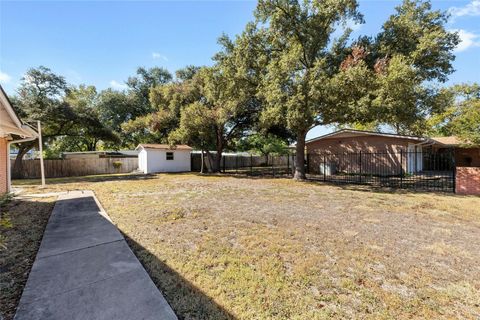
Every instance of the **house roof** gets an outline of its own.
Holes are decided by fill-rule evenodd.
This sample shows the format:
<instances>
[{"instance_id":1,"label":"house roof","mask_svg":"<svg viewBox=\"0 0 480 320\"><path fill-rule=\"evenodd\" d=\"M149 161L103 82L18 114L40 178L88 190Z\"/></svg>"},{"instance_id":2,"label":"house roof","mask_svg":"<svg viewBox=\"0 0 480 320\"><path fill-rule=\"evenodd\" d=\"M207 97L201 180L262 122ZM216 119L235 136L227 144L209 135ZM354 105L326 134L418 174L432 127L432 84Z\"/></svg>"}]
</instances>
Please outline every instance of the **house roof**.
<instances>
[{"instance_id":1,"label":"house roof","mask_svg":"<svg viewBox=\"0 0 480 320\"><path fill-rule=\"evenodd\" d=\"M187 145L180 145L172 146L168 144L139 144L135 150L137 150L141 148L146 149L168 150L192 150L194 149Z\"/></svg>"},{"instance_id":2,"label":"house roof","mask_svg":"<svg viewBox=\"0 0 480 320\"><path fill-rule=\"evenodd\" d=\"M454 136L448 136L446 137L434 137L430 138L434 143L438 143L447 146L457 146L462 144L462 142L458 137Z\"/></svg>"},{"instance_id":3,"label":"house roof","mask_svg":"<svg viewBox=\"0 0 480 320\"><path fill-rule=\"evenodd\" d=\"M0 137L8 137L12 134L27 138L32 138L37 136L37 132L27 125L23 124L22 122L12 107L11 103L2 87L0 85Z\"/></svg>"},{"instance_id":4,"label":"house roof","mask_svg":"<svg viewBox=\"0 0 480 320\"><path fill-rule=\"evenodd\" d=\"M394 138L403 139L416 140L421 142L428 140L425 138L416 136L404 135L395 134L369 131L360 130L346 129L342 129L337 131L308 140L306 142L307 144L316 141L329 138L337 137L341 137L346 138L346 137L365 136L373 136L390 137Z\"/></svg>"}]
</instances>

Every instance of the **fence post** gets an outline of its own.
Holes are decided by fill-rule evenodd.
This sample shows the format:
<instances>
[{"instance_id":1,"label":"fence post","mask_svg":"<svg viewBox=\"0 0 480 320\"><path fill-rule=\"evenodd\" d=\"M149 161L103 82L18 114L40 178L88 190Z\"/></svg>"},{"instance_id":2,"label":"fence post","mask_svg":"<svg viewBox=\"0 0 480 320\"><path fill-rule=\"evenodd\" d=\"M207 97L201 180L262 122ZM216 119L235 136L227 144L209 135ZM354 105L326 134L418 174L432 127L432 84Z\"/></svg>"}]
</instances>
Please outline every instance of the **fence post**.
<instances>
[{"instance_id":1,"label":"fence post","mask_svg":"<svg viewBox=\"0 0 480 320\"><path fill-rule=\"evenodd\" d=\"M226 172L225 167L225 160L226 162L225 158L227 157L223 156L223 173L225 173Z\"/></svg>"},{"instance_id":2,"label":"fence post","mask_svg":"<svg viewBox=\"0 0 480 320\"><path fill-rule=\"evenodd\" d=\"M253 174L253 157L251 153L250 156L250 173Z\"/></svg>"},{"instance_id":3,"label":"fence post","mask_svg":"<svg viewBox=\"0 0 480 320\"><path fill-rule=\"evenodd\" d=\"M237 153L235 160L236 172L238 175L238 154Z\"/></svg>"},{"instance_id":4,"label":"fence post","mask_svg":"<svg viewBox=\"0 0 480 320\"><path fill-rule=\"evenodd\" d=\"M290 162L289 158L290 160L290 156L288 153L287 155L287 176L290 172Z\"/></svg>"},{"instance_id":5,"label":"fence post","mask_svg":"<svg viewBox=\"0 0 480 320\"><path fill-rule=\"evenodd\" d=\"M400 170L401 168L400 177L400 188L404 187L403 186L403 174L404 176L403 169L403 149L401 149L400 152Z\"/></svg>"},{"instance_id":6,"label":"fence post","mask_svg":"<svg viewBox=\"0 0 480 320\"><path fill-rule=\"evenodd\" d=\"M325 183L326 179L326 156L324 153L323 158L323 180Z\"/></svg>"},{"instance_id":7,"label":"fence post","mask_svg":"<svg viewBox=\"0 0 480 320\"><path fill-rule=\"evenodd\" d=\"M360 151L359 154L359 179L360 181L358 182L362 183L362 151Z\"/></svg>"},{"instance_id":8,"label":"fence post","mask_svg":"<svg viewBox=\"0 0 480 320\"><path fill-rule=\"evenodd\" d=\"M453 166L452 171L453 169L453 185L452 183L453 189L453 193L456 193L456 173L457 169L456 164L455 153L454 149L451 149L450 154L451 154L451 158Z\"/></svg>"},{"instance_id":9,"label":"fence post","mask_svg":"<svg viewBox=\"0 0 480 320\"><path fill-rule=\"evenodd\" d=\"M274 164L274 156L269 157L271 158L272 164L272 173L273 177L275 177Z\"/></svg>"}]
</instances>

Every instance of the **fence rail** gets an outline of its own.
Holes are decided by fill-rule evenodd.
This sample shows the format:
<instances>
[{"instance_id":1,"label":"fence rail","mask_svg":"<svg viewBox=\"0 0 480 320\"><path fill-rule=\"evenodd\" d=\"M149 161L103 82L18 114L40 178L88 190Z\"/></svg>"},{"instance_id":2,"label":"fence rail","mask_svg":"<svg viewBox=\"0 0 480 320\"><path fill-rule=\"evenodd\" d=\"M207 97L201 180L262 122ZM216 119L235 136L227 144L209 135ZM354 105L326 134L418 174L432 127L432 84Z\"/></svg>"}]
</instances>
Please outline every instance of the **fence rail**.
<instances>
[{"instance_id":1,"label":"fence rail","mask_svg":"<svg viewBox=\"0 0 480 320\"><path fill-rule=\"evenodd\" d=\"M44 160L45 176L49 178L79 176L118 173L128 173L134 171L138 168L138 158L106 158L90 159L66 159ZM36 159L34 160L23 160L23 170L24 178L32 178L30 179L40 178L40 161Z\"/></svg>"},{"instance_id":2,"label":"fence rail","mask_svg":"<svg viewBox=\"0 0 480 320\"><path fill-rule=\"evenodd\" d=\"M223 155L220 164L220 171L224 173L235 173L251 175L268 175L277 176L294 174L294 162L295 157L292 155L270 156L254 155ZM192 171L199 172L201 167L201 154L192 154ZM207 171L211 169L215 160L216 154L212 154L212 159L209 159L205 154L204 161L204 167Z\"/></svg>"},{"instance_id":3,"label":"fence rail","mask_svg":"<svg viewBox=\"0 0 480 320\"><path fill-rule=\"evenodd\" d=\"M420 190L453 192L455 188L455 169L454 154L450 152L440 153L399 151L395 152L363 153L311 154L307 155L307 170L310 179L336 183L362 184L386 187L416 189Z\"/></svg>"}]
</instances>

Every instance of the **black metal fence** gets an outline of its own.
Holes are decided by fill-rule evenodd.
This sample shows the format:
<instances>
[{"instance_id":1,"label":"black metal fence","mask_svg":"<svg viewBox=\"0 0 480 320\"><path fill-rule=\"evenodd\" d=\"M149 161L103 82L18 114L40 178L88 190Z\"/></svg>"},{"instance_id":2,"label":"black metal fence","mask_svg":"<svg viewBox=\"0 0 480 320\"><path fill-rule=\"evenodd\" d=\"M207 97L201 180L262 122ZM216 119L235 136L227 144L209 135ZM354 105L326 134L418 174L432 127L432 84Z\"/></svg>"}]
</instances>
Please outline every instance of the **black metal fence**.
<instances>
[{"instance_id":1,"label":"black metal fence","mask_svg":"<svg viewBox=\"0 0 480 320\"><path fill-rule=\"evenodd\" d=\"M450 152L441 153L400 151L398 152L386 152L368 153L364 152L352 153L307 154L305 166L308 179L333 183L358 184L383 187L409 189L429 191L455 192L455 171L454 154ZM250 155L231 155L227 154L222 156L220 167L220 172L234 174L243 174L255 176L291 177L295 171L295 155L270 156ZM200 172L201 164L201 154L192 154L192 171ZM204 165L207 170L212 169L216 154L212 154L212 158L204 157Z\"/></svg>"},{"instance_id":2,"label":"black metal fence","mask_svg":"<svg viewBox=\"0 0 480 320\"><path fill-rule=\"evenodd\" d=\"M307 159L307 171L310 179L339 183L360 184L384 187L401 188L407 188L416 190L454 192L455 186L455 169L454 156L453 152L438 153L411 151L400 151L398 152L387 152L367 153L363 152L353 153L325 154L308 154Z\"/></svg>"},{"instance_id":3,"label":"black metal fence","mask_svg":"<svg viewBox=\"0 0 480 320\"><path fill-rule=\"evenodd\" d=\"M257 155L235 155L223 154L220 164L220 171L224 173L237 174L245 174L255 176L279 176L292 175L294 171L294 161L295 157L292 155L271 155L267 156ZM191 167L193 171L199 172L201 167L201 154L195 153L192 156ZM204 156L204 168L208 171L213 167L213 163L216 155L212 153L211 158Z\"/></svg>"}]
</instances>

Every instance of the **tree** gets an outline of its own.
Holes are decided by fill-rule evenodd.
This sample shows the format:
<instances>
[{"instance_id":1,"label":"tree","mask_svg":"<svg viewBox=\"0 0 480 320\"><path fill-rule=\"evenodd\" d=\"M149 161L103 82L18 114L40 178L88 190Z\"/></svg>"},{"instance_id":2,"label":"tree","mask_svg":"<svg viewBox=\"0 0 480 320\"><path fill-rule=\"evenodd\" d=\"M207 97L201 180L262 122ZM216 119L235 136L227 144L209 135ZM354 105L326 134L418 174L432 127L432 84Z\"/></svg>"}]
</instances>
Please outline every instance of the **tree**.
<instances>
[{"instance_id":1,"label":"tree","mask_svg":"<svg viewBox=\"0 0 480 320\"><path fill-rule=\"evenodd\" d=\"M189 65L185 67L176 71L175 74L177 80L182 81L191 80L195 75L201 68L201 67L196 66L192 65Z\"/></svg>"},{"instance_id":2,"label":"tree","mask_svg":"<svg viewBox=\"0 0 480 320\"><path fill-rule=\"evenodd\" d=\"M430 1L410 0L404 0L402 4L396 8L396 13L390 16L383 26L373 45L371 50L381 63L375 66L383 70L378 73L378 87L375 103L379 121L394 128L397 133L423 134L427 128L425 121L428 115L441 111L445 107L442 91L435 86L436 82L445 82L453 71L452 61L454 60L453 50L459 42L458 34L446 30L445 25L448 19L448 13L437 10L432 10Z\"/></svg>"},{"instance_id":3,"label":"tree","mask_svg":"<svg viewBox=\"0 0 480 320\"><path fill-rule=\"evenodd\" d=\"M155 141L167 143L168 136L173 130L177 128L180 122L180 113L182 108L200 99L200 89L194 76L198 68L190 66L177 72L181 74L184 79L179 81L161 84L159 84L154 87L150 88L149 100L153 111L149 114L132 119L124 123L122 126L123 131L128 134L138 134L140 131L144 141Z\"/></svg>"},{"instance_id":4,"label":"tree","mask_svg":"<svg viewBox=\"0 0 480 320\"><path fill-rule=\"evenodd\" d=\"M463 84L454 86L446 90L450 104L448 108L443 112L433 115L429 120L430 130L430 134L435 135L447 136L452 135L459 137L465 145L480 145L480 85L475 83L471 85Z\"/></svg>"},{"instance_id":5,"label":"tree","mask_svg":"<svg viewBox=\"0 0 480 320\"><path fill-rule=\"evenodd\" d=\"M186 143L196 149L201 150L201 173L204 173L204 156L205 150L210 160L212 158L208 150L214 149L216 146L216 142L215 129L210 118L204 116L210 111L205 105L197 101L188 105L182 109L179 125L177 129L170 133L169 138L169 142L172 144Z\"/></svg>"},{"instance_id":6,"label":"tree","mask_svg":"<svg viewBox=\"0 0 480 320\"><path fill-rule=\"evenodd\" d=\"M256 55L264 64L258 91L258 96L264 104L260 119L264 125L272 124L283 125L296 134L296 164L295 179L305 179L304 158L306 133L315 125L334 123L346 117L353 112L341 112L335 109L337 105L341 105L331 91L332 87L337 94L345 88L336 89L331 84L332 79L340 71L340 64L345 56L337 53L344 51L346 36L342 37L332 45L331 36L338 24L351 19L358 22L362 22L362 17L357 10L357 2L353 0L346 0L322 2L310 1L260 0L255 11L256 27L248 26L245 34L250 34L250 47L258 48ZM355 104L345 103L345 109Z\"/></svg>"},{"instance_id":7,"label":"tree","mask_svg":"<svg viewBox=\"0 0 480 320\"><path fill-rule=\"evenodd\" d=\"M66 82L64 78L54 73L49 69L43 66L39 66L41 67L29 69L23 78L17 96L12 99L14 108L25 122L35 124L37 120L41 120L43 141L48 144L52 142L59 136L67 135L69 131L74 124L76 119L76 114L64 99L69 90ZM21 178L23 170L22 161L24 155L36 145L38 141L32 141L17 145L19 151L13 167L12 173L14 177Z\"/></svg>"},{"instance_id":8,"label":"tree","mask_svg":"<svg viewBox=\"0 0 480 320\"><path fill-rule=\"evenodd\" d=\"M135 108L131 111L131 118L134 119L138 116L142 116L154 111L149 100L150 89L156 86L168 83L172 81L173 77L168 70L160 67L155 67L148 69L143 67L139 67L136 72L136 76L129 77L126 83L128 87L128 92L132 95L135 100L134 104Z\"/></svg>"},{"instance_id":9,"label":"tree","mask_svg":"<svg viewBox=\"0 0 480 320\"><path fill-rule=\"evenodd\" d=\"M232 142L244 134L245 130L250 127L255 114L255 105L250 103L251 99L246 95L239 82L233 75L234 66L230 64L231 60L226 59L213 67L205 67L198 71L193 79L200 90L200 96L198 100L184 108L181 113L180 127L171 134L171 141L177 142L192 143L203 149L214 144L216 153L213 168L213 172L219 172L223 150ZM211 160L211 153L206 152Z\"/></svg>"},{"instance_id":10,"label":"tree","mask_svg":"<svg viewBox=\"0 0 480 320\"><path fill-rule=\"evenodd\" d=\"M247 151L259 153L267 157L271 154L289 154L288 145L286 141L272 134L255 133L245 138L240 140L237 144L237 150L242 151Z\"/></svg>"},{"instance_id":11,"label":"tree","mask_svg":"<svg viewBox=\"0 0 480 320\"><path fill-rule=\"evenodd\" d=\"M454 71L452 64L454 57L453 51L460 41L457 33L447 31L445 25L448 21L449 16L447 12L443 12L439 10L432 10L430 1L414 0L404 0L402 4L396 7L396 13L390 16L387 21L383 24L382 30L376 40L376 51L380 56L393 57L393 55L400 55L407 58L416 71L416 75L421 81L428 80L436 80L444 82L448 79L448 75Z\"/></svg>"},{"instance_id":12,"label":"tree","mask_svg":"<svg viewBox=\"0 0 480 320\"><path fill-rule=\"evenodd\" d=\"M70 88L65 97L65 101L72 109L75 114L76 120L72 125L67 135L58 137L54 142L50 148L58 150L58 152L65 151L96 151L99 143L104 144L108 142L114 144L119 143L120 139L108 126L101 121L98 108L98 95L95 87L91 86L79 85L81 86Z\"/></svg>"}]
</instances>

